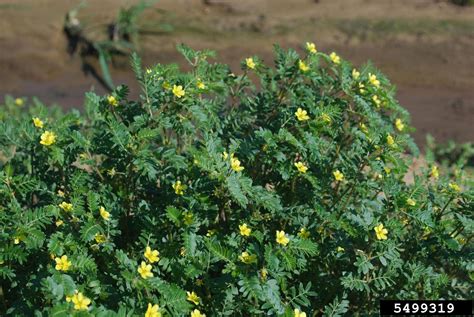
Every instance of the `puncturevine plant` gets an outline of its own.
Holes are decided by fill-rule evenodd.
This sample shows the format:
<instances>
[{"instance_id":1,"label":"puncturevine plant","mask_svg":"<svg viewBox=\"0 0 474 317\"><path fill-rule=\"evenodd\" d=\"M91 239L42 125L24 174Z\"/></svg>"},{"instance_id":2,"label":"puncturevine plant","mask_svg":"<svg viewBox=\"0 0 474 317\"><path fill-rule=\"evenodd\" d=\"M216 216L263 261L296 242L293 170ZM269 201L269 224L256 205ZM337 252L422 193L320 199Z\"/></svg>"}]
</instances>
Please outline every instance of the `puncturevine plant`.
<instances>
[{"instance_id":1,"label":"puncturevine plant","mask_svg":"<svg viewBox=\"0 0 474 317\"><path fill-rule=\"evenodd\" d=\"M334 53L328 55L318 51L313 43L307 43L303 54L275 47L275 60L272 68L255 56L242 60L241 71L233 73L228 66L207 61L214 56L211 51L195 51L183 45L178 48L190 65L190 72L181 72L176 65L157 65L144 71L137 56L132 57L132 65L143 90L139 100L128 100L126 86L117 87L109 96L86 93L84 113L47 108L36 101L7 99L0 111L0 314L18 316L297 316L376 315L379 299L460 299L473 297L473 192L463 171L454 174L430 161L414 172L410 168L418 151L410 135L409 114L396 102L394 86L370 64L357 69Z\"/></svg>"}]
</instances>

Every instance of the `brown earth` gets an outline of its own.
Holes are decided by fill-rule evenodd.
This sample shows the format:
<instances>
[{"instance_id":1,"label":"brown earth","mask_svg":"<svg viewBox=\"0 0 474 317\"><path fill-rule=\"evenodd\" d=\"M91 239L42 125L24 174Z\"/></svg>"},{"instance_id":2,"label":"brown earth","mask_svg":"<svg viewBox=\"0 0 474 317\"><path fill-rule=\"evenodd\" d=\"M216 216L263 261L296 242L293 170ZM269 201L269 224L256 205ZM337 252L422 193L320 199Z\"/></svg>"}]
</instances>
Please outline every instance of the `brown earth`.
<instances>
[{"instance_id":1,"label":"brown earth","mask_svg":"<svg viewBox=\"0 0 474 317\"><path fill-rule=\"evenodd\" d=\"M358 65L370 60L397 85L399 101L412 113L413 124L417 129L415 139L423 145L426 133L431 133L440 141L452 139L458 142L474 141L474 18L474 7L461 8L440 0L241 0L212 0L209 6L198 0L161 0L140 19L141 28L147 31L140 38L140 52L146 64L176 62L184 65L184 59L176 52L175 45L182 42L198 49L212 49L218 52L218 61L230 63L237 72L239 63L246 56L258 54L269 64L272 60L272 45L277 42L284 47L300 47L305 41L315 41L319 50L329 52L333 50ZM94 77L82 71L80 57L70 57L66 50L67 43L62 30L65 13L80 2L71 0L0 0L0 98L7 94L28 97L36 96L46 103L57 103L66 108L81 107L84 93L92 88L100 94L106 92ZM100 37L108 23L112 21L121 6L128 6L136 1L108 0L89 0L78 16L82 23L88 26L88 35ZM115 83L131 84L133 95L139 93L126 60L124 66L113 69L112 73ZM168 33L159 32L158 23L170 23L174 30Z\"/></svg>"}]
</instances>

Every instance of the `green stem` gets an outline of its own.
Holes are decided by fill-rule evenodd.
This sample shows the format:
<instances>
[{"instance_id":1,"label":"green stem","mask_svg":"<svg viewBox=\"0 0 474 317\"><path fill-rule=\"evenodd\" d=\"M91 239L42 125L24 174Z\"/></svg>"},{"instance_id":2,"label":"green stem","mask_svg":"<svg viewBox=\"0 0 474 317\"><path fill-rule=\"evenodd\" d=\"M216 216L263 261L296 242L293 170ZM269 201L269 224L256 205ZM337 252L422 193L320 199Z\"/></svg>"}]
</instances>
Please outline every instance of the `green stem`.
<instances>
[{"instance_id":1,"label":"green stem","mask_svg":"<svg viewBox=\"0 0 474 317\"><path fill-rule=\"evenodd\" d=\"M451 197L444 206L440 212L436 217L436 220L439 221L440 221L442 216L450 203L454 200L454 197Z\"/></svg>"}]
</instances>

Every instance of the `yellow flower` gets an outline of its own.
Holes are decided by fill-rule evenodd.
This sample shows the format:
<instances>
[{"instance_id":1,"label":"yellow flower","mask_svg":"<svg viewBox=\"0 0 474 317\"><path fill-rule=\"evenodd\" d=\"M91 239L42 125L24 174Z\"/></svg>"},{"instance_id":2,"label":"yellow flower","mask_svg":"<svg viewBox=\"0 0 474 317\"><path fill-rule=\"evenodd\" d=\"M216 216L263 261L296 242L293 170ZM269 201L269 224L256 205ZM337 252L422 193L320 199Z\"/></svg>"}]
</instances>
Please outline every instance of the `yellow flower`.
<instances>
[{"instance_id":1,"label":"yellow flower","mask_svg":"<svg viewBox=\"0 0 474 317\"><path fill-rule=\"evenodd\" d=\"M457 240L459 244L464 245L465 245L467 241L466 238L460 237L458 237Z\"/></svg>"},{"instance_id":2,"label":"yellow flower","mask_svg":"<svg viewBox=\"0 0 474 317\"><path fill-rule=\"evenodd\" d=\"M304 239L308 239L310 235L310 232L305 228L301 228L298 234L298 236L299 236Z\"/></svg>"},{"instance_id":3,"label":"yellow flower","mask_svg":"<svg viewBox=\"0 0 474 317\"><path fill-rule=\"evenodd\" d=\"M428 238L432 231L429 227L425 227L423 233L423 234L421 238L422 240L426 240Z\"/></svg>"},{"instance_id":4,"label":"yellow flower","mask_svg":"<svg viewBox=\"0 0 474 317\"><path fill-rule=\"evenodd\" d=\"M247 225L245 222L244 224L240 225L239 226L240 234L243 236L250 236L251 232L251 230Z\"/></svg>"},{"instance_id":5,"label":"yellow flower","mask_svg":"<svg viewBox=\"0 0 474 317\"><path fill-rule=\"evenodd\" d=\"M337 252L341 252L341 253L345 251L346 250L342 247L340 246L339 245L336 249Z\"/></svg>"},{"instance_id":6,"label":"yellow flower","mask_svg":"<svg viewBox=\"0 0 474 317\"><path fill-rule=\"evenodd\" d=\"M216 229L209 229L207 233L206 234L207 237L210 237L214 235L217 231Z\"/></svg>"},{"instance_id":7,"label":"yellow flower","mask_svg":"<svg viewBox=\"0 0 474 317\"><path fill-rule=\"evenodd\" d=\"M56 264L55 269L59 271L68 271L71 265L71 263L66 255L63 255L61 258L57 257L55 259Z\"/></svg>"},{"instance_id":8,"label":"yellow flower","mask_svg":"<svg viewBox=\"0 0 474 317\"><path fill-rule=\"evenodd\" d=\"M109 104L109 105L114 106L114 107L118 105L118 100L113 96L109 96L108 95L107 100Z\"/></svg>"},{"instance_id":9,"label":"yellow flower","mask_svg":"<svg viewBox=\"0 0 474 317\"><path fill-rule=\"evenodd\" d=\"M15 101L15 105L20 107L24 105L24 100L21 98L16 98Z\"/></svg>"},{"instance_id":10,"label":"yellow flower","mask_svg":"<svg viewBox=\"0 0 474 317\"><path fill-rule=\"evenodd\" d=\"M116 171L114 167L111 169L107 170L107 174L112 177L114 177L116 175Z\"/></svg>"},{"instance_id":11,"label":"yellow flower","mask_svg":"<svg viewBox=\"0 0 474 317\"><path fill-rule=\"evenodd\" d=\"M381 100L379 99L377 95L374 95L372 98L372 99L375 104L377 108L379 108L381 104Z\"/></svg>"},{"instance_id":12,"label":"yellow flower","mask_svg":"<svg viewBox=\"0 0 474 317\"><path fill-rule=\"evenodd\" d=\"M414 199L410 198L409 197L406 201L407 205L412 206L412 207L416 206L416 201Z\"/></svg>"},{"instance_id":13,"label":"yellow flower","mask_svg":"<svg viewBox=\"0 0 474 317\"><path fill-rule=\"evenodd\" d=\"M303 72L305 72L309 70L309 66L305 64L307 63L303 62L305 61L299 60L298 65L299 69Z\"/></svg>"},{"instance_id":14,"label":"yellow flower","mask_svg":"<svg viewBox=\"0 0 474 317\"><path fill-rule=\"evenodd\" d=\"M146 262L144 261L142 261L140 266L137 271L141 276L144 279L146 279L154 276L152 272L151 273L152 267L150 264L146 264Z\"/></svg>"},{"instance_id":15,"label":"yellow flower","mask_svg":"<svg viewBox=\"0 0 474 317\"><path fill-rule=\"evenodd\" d=\"M295 113L295 117L296 116L298 121L305 121L310 119L310 118L307 113L307 111L300 108L299 107Z\"/></svg>"},{"instance_id":16,"label":"yellow flower","mask_svg":"<svg viewBox=\"0 0 474 317\"><path fill-rule=\"evenodd\" d=\"M67 212L69 212L73 210L73 205L70 203L65 202L63 201L62 203L58 205L60 208Z\"/></svg>"},{"instance_id":17,"label":"yellow flower","mask_svg":"<svg viewBox=\"0 0 474 317\"><path fill-rule=\"evenodd\" d=\"M55 136L54 132L49 131L46 131L41 135L40 140L40 144L47 146L49 146L55 143L56 141L56 134Z\"/></svg>"},{"instance_id":18,"label":"yellow flower","mask_svg":"<svg viewBox=\"0 0 474 317\"><path fill-rule=\"evenodd\" d=\"M39 128L43 128L44 124L42 120L37 117L35 117L32 119L35 127Z\"/></svg>"},{"instance_id":19,"label":"yellow flower","mask_svg":"<svg viewBox=\"0 0 474 317\"><path fill-rule=\"evenodd\" d=\"M266 280L266 279L268 275L268 270L266 268L262 268L260 272L262 280Z\"/></svg>"},{"instance_id":20,"label":"yellow flower","mask_svg":"<svg viewBox=\"0 0 474 317\"><path fill-rule=\"evenodd\" d=\"M337 182L338 180L338 182L343 180L344 178L344 177L343 173L338 170L337 170L333 172L334 177Z\"/></svg>"},{"instance_id":21,"label":"yellow flower","mask_svg":"<svg viewBox=\"0 0 474 317\"><path fill-rule=\"evenodd\" d=\"M159 251L157 250L152 250L151 247L147 246L145 252L144 251L144 256L150 263L154 263L159 261L160 260L159 255Z\"/></svg>"},{"instance_id":22,"label":"yellow flower","mask_svg":"<svg viewBox=\"0 0 474 317\"><path fill-rule=\"evenodd\" d=\"M257 66L256 65L254 61L253 58L249 57L251 58L246 58L246 65L249 69L253 69Z\"/></svg>"},{"instance_id":23,"label":"yellow flower","mask_svg":"<svg viewBox=\"0 0 474 317\"><path fill-rule=\"evenodd\" d=\"M460 192L461 190L460 186L458 184L454 183L449 183L448 185L450 189L451 189L456 192Z\"/></svg>"},{"instance_id":24,"label":"yellow flower","mask_svg":"<svg viewBox=\"0 0 474 317\"><path fill-rule=\"evenodd\" d=\"M370 73L368 74L369 80L369 82L374 86L378 88L379 86L380 88L380 82L377 78L376 75Z\"/></svg>"},{"instance_id":25,"label":"yellow flower","mask_svg":"<svg viewBox=\"0 0 474 317\"><path fill-rule=\"evenodd\" d=\"M65 223L61 220L57 220L55 223L56 226L58 227L64 224Z\"/></svg>"},{"instance_id":26,"label":"yellow flower","mask_svg":"<svg viewBox=\"0 0 474 317\"><path fill-rule=\"evenodd\" d=\"M100 215L103 219L107 221L110 217L110 213L107 211L106 210L102 205L99 209Z\"/></svg>"},{"instance_id":27,"label":"yellow flower","mask_svg":"<svg viewBox=\"0 0 474 317\"><path fill-rule=\"evenodd\" d=\"M285 246L289 243L289 239L286 235L284 231L276 231L276 241L277 243L282 245Z\"/></svg>"},{"instance_id":28,"label":"yellow flower","mask_svg":"<svg viewBox=\"0 0 474 317\"><path fill-rule=\"evenodd\" d=\"M364 94L366 90L365 89L364 90L365 86L363 83L359 83L359 92L362 94Z\"/></svg>"},{"instance_id":29,"label":"yellow flower","mask_svg":"<svg viewBox=\"0 0 474 317\"><path fill-rule=\"evenodd\" d=\"M178 98L180 98L184 96L185 95L185 91L181 85L174 85L172 91L174 95Z\"/></svg>"},{"instance_id":30,"label":"yellow flower","mask_svg":"<svg viewBox=\"0 0 474 317\"><path fill-rule=\"evenodd\" d=\"M398 119L395 120L395 125L398 131L400 131L400 132L404 130L405 125L403 124L402 120L398 118Z\"/></svg>"},{"instance_id":31,"label":"yellow flower","mask_svg":"<svg viewBox=\"0 0 474 317\"><path fill-rule=\"evenodd\" d=\"M368 130L367 126L363 123L360 123L359 126L360 130L365 134L368 134Z\"/></svg>"},{"instance_id":32,"label":"yellow flower","mask_svg":"<svg viewBox=\"0 0 474 317\"><path fill-rule=\"evenodd\" d=\"M225 160L227 160L227 159L229 156L227 152L225 150L222 154L222 158ZM232 154L231 157L233 156Z\"/></svg>"},{"instance_id":33,"label":"yellow flower","mask_svg":"<svg viewBox=\"0 0 474 317\"><path fill-rule=\"evenodd\" d=\"M99 243L97 244L103 243L107 241L107 237L105 235L101 234L96 234L94 238L95 238L96 243Z\"/></svg>"},{"instance_id":34,"label":"yellow flower","mask_svg":"<svg viewBox=\"0 0 474 317\"><path fill-rule=\"evenodd\" d=\"M383 224L379 224L378 226L374 227L374 230L376 234L377 239L380 240L386 240L387 238L388 230L384 228Z\"/></svg>"},{"instance_id":35,"label":"yellow flower","mask_svg":"<svg viewBox=\"0 0 474 317\"><path fill-rule=\"evenodd\" d=\"M184 223L187 225L191 225L193 222L193 216L192 212L185 212L184 215Z\"/></svg>"},{"instance_id":36,"label":"yellow flower","mask_svg":"<svg viewBox=\"0 0 474 317\"><path fill-rule=\"evenodd\" d=\"M202 313L197 309L195 309L191 312L191 316L189 317L206 317L206 315Z\"/></svg>"},{"instance_id":37,"label":"yellow flower","mask_svg":"<svg viewBox=\"0 0 474 317\"><path fill-rule=\"evenodd\" d=\"M19 244L21 240L18 238L14 238L14 244Z\"/></svg>"},{"instance_id":38,"label":"yellow flower","mask_svg":"<svg viewBox=\"0 0 474 317\"><path fill-rule=\"evenodd\" d=\"M377 76L371 73L369 73L369 82L374 86L378 88L379 86L380 88L380 82L377 78Z\"/></svg>"},{"instance_id":39,"label":"yellow flower","mask_svg":"<svg viewBox=\"0 0 474 317\"><path fill-rule=\"evenodd\" d=\"M184 193L185 185L182 184L181 181L177 180L172 186L172 187L175 191L175 194L179 195L183 195Z\"/></svg>"},{"instance_id":40,"label":"yellow flower","mask_svg":"<svg viewBox=\"0 0 474 317\"><path fill-rule=\"evenodd\" d=\"M294 162L295 167L297 168L300 173L306 173L308 169L308 168L304 163L300 162L296 162L295 164Z\"/></svg>"},{"instance_id":41,"label":"yellow flower","mask_svg":"<svg viewBox=\"0 0 474 317\"><path fill-rule=\"evenodd\" d=\"M146 313L145 312L145 317L161 317L162 315L160 311L159 313L159 305L157 304L152 305L151 303L148 303L148 307Z\"/></svg>"},{"instance_id":42,"label":"yellow flower","mask_svg":"<svg viewBox=\"0 0 474 317\"><path fill-rule=\"evenodd\" d=\"M306 42L306 47L307 51L313 54L317 53L317 49L315 44L311 42Z\"/></svg>"},{"instance_id":43,"label":"yellow flower","mask_svg":"<svg viewBox=\"0 0 474 317\"><path fill-rule=\"evenodd\" d=\"M164 83L163 81L162 88L166 90L172 89L171 88L171 86L169 82L165 81Z\"/></svg>"},{"instance_id":44,"label":"yellow flower","mask_svg":"<svg viewBox=\"0 0 474 317\"><path fill-rule=\"evenodd\" d=\"M360 72L359 72L354 68L352 71L352 77L355 81L356 80L360 77Z\"/></svg>"},{"instance_id":45,"label":"yellow flower","mask_svg":"<svg viewBox=\"0 0 474 317\"><path fill-rule=\"evenodd\" d=\"M194 303L196 305L200 304L199 303L200 298L197 295L194 291L190 292L187 292L187 300Z\"/></svg>"},{"instance_id":46,"label":"yellow flower","mask_svg":"<svg viewBox=\"0 0 474 317\"><path fill-rule=\"evenodd\" d=\"M331 123L332 119L331 118L328 114L324 113L321 115L321 119L325 122L327 123Z\"/></svg>"},{"instance_id":47,"label":"yellow flower","mask_svg":"<svg viewBox=\"0 0 474 317\"><path fill-rule=\"evenodd\" d=\"M390 168L385 166L384 169L384 170L388 176L391 172L391 169Z\"/></svg>"},{"instance_id":48,"label":"yellow flower","mask_svg":"<svg viewBox=\"0 0 474 317\"><path fill-rule=\"evenodd\" d=\"M439 171L437 166L435 165L433 165L430 172L430 176L434 178L434 179L438 179L439 177Z\"/></svg>"},{"instance_id":49,"label":"yellow flower","mask_svg":"<svg viewBox=\"0 0 474 317\"><path fill-rule=\"evenodd\" d=\"M305 312L303 312L298 309L294 309L294 317L305 317L307 316Z\"/></svg>"},{"instance_id":50,"label":"yellow flower","mask_svg":"<svg viewBox=\"0 0 474 317\"><path fill-rule=\"evenodd\" d=\"M64 198L65 197L65 193L61 190L58 190L57 193L58 196Z\"/></svg>"},{"instance_id":51,"label":"yellow flower","mask_svg":"<svg viewBox=\"0 0 474 317\"><path fill-rule=\"evenodd\" d=\"M196 85L197 85L197 88L202 90L206 88L206 86L202 81L198 81Z\"/></svg>"},{"instance_id":52,"label":"yellow flower","mask_svg":"<svg viewBox=\"0 0 474 317\"><path fill-rule=\"evenodd\" d=\"M340 57L334 52L333 52L329 55L331 60L331 61L336 64L340 64Z\"/></svg>"},{"instance_id":53,"label":"yellow flower","mask_svg":"<svg viewBox=\"0 0 474 317\"><path fill-rule=\"evenodd\" d=\"M239 256L239 258L242 262L246 264L250 264L256 262L256 255L250 255L246 250L245 252L241 252L243 253Z\"/></svg>"},{"instance_id":54,"label":"yellow flower","mask_svg":"<svg viewBox=\"0 0 474 317\"><path fill-rule=\"evenodd\" d=\"M89 305L90 305L91 301L90 299L86 297L80 292L77 292L79 293L73 295L71 299L74 305L74 309L77 310L87 310Z\"/></svg>"},{"instance_id":55,"label":"yellow flower","mask_svg":"<svg viewBox=\"0 0 474 317\"><path fill-rule=\"evenodd\" d=\"M389 134L388 134L386 138L386 140L387 144L391 147L395 147L396 145L394 138Z\"/></svg>"},{"instance_id":56,"label":"yellow flower","mask_svg":"<svg viewBox=\"0 0 474 317\"><path fill-rule=\"evenodd\" d=\"M245 169L243 168L245 167L241 166L241 163L237 158L231 157L231 167L234 171L239 172L243 170Z\"/></svg>"}]
</instances>

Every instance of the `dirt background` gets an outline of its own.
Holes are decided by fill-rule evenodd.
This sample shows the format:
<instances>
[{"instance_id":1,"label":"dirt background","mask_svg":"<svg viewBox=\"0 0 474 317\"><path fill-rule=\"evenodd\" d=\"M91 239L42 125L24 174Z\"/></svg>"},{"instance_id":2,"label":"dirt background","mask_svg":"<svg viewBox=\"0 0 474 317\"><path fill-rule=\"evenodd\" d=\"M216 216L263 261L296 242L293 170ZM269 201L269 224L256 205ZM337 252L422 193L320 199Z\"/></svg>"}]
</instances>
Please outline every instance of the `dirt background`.
<instances>
[{"instance_id":1,"label":"dirt background","mask_svg":"<svg viewBox=\"0 0 474 317\"><path fill-rule=\"evenodd\" d=\"M441 0L209 0L210 6L199 0L160 0L140 18L140 25L145 32L140 37L140 52L146 64L176 62L184 65L184 59L174 50L177 43L185 43L196 49L212 49L218 52L218 61L231 64L237 72L240 60L250 55L259 54L268 63L272 63L272 45L277 42L284 47L301 47L305 41L315 41L320 51L329 52L333 50L358 65L370 60L397 85L399 101L412 113L412 123L417 129L415 137L420 146L424 143L426 132L434 135L438 141L454 140L458 142L474 142L474 7L459 7ZM36 96L46 104L56 103L66 108L82 106L84 92L92 89L99 93L106 92L95 78L81 69L81 59L77 56L72 57L66 52L67 42L62 31L65 13L81 1L71 0L0 0L0 101L7 94L24 97ZM88 28L88 33L98 37L117 14L120 7L131 5L135 1L113 0L89 0L86 7L80 11L79 18ZM134 95L139 93L127 61L122 61L123 66L112 69L113 82L130 84ZM173 27L172 32L161 32L160 23L167 23Z\"/></svg>"}]
</instances>

